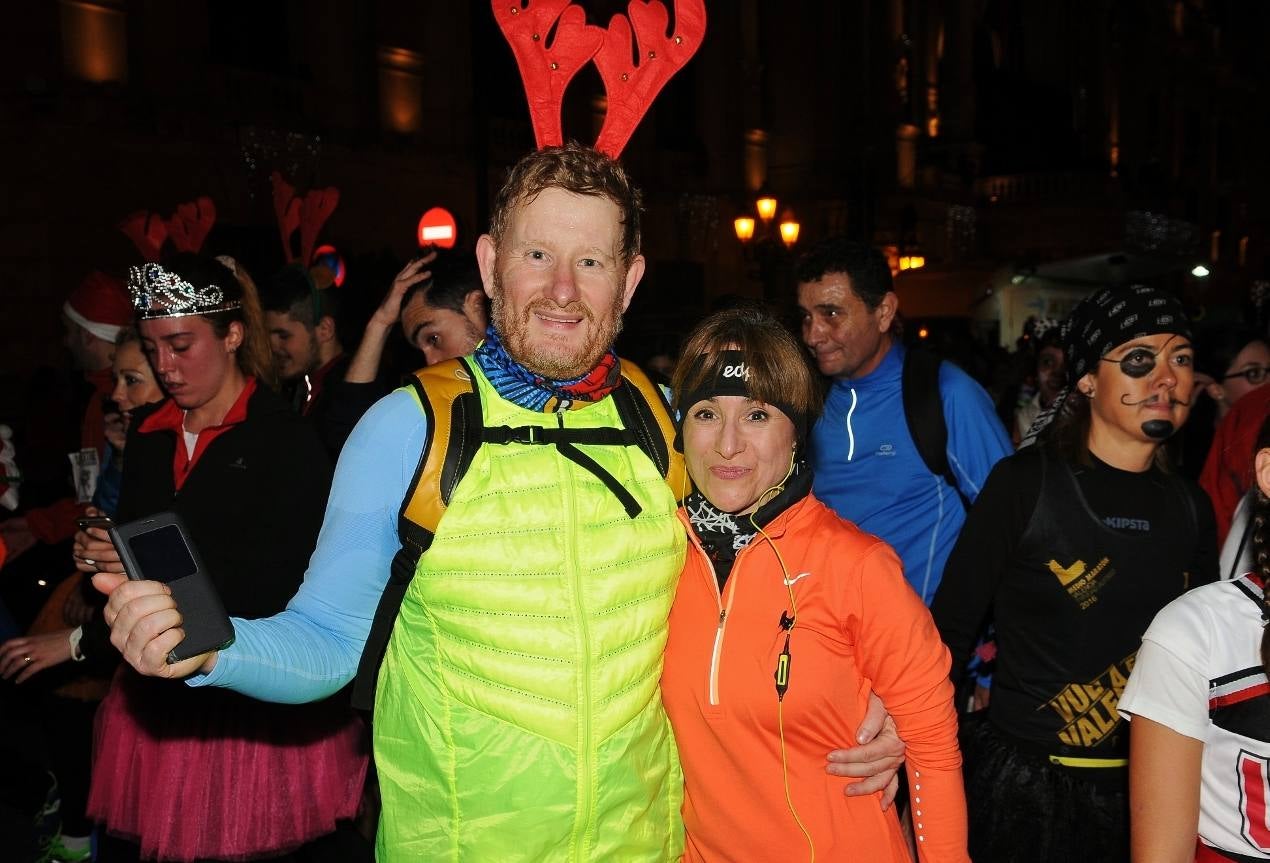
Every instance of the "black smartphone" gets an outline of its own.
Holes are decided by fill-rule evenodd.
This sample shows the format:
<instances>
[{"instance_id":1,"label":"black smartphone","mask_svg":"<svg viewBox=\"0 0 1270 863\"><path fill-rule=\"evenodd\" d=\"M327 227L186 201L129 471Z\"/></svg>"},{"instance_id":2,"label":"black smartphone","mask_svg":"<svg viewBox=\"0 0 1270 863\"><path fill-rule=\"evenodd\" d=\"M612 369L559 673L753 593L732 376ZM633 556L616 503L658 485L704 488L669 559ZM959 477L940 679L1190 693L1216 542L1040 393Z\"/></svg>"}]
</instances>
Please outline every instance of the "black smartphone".
<instances>
[{"instance_id":1,"label":"black smartphone","mask_svg":"<svg viewBox=\"0 0 1270 863\"><path fill-rule=\"evenodd\" d=\"M102 515L103 516L85 516L77 519L77 524L80 529L85 531L91 528L98 528L106 530L115 525L111 517Z\"/></svg>"},{"instance_id":2,"label":"black smartphone","mask_svg":"<svg viewBox=\"0 0 1270 863\"><path fill-rule=\"evenodd\" d=\"M157 580L168 585L183 621L184 639L170 651L167 660L169 664L226 647L234 641L233 627L207 570L181 519L174 512L165 512L108 529L110 537L131 580Z\"/></svg>"}]
</instances>

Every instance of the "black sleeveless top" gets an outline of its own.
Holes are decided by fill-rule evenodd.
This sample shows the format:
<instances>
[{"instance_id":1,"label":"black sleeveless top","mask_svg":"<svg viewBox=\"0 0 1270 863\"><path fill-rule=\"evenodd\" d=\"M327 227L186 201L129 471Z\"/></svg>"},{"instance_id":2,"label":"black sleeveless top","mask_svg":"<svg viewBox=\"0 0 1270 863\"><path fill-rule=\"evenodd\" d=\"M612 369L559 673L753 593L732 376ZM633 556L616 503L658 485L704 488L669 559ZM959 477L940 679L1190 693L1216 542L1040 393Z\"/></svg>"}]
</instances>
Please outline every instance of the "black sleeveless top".
<instances>
[{"instance_id":1,"label":"black sleeveless top","mask_svg":"<svg viewBox=\"0 0 1270 863\"><path fill-rule=\"evenodd\" d=\"M1135 532L1114 529L1091 508L1068 464L1042 456L1039 499L1011 560L999 581L994 602L999 652L989 716L1002 731L1052 753L1116 758L1127 753L1127 737L1115 706L1134 663L1142 634L1157 611L1196 583L1187 569L1195 559L1199 533L1195 503L1183 480L1158 471L1124 478L1141 486L1139 492L1162 496L1152 508L1169 516Z\"/></svg>"}]
</instances>

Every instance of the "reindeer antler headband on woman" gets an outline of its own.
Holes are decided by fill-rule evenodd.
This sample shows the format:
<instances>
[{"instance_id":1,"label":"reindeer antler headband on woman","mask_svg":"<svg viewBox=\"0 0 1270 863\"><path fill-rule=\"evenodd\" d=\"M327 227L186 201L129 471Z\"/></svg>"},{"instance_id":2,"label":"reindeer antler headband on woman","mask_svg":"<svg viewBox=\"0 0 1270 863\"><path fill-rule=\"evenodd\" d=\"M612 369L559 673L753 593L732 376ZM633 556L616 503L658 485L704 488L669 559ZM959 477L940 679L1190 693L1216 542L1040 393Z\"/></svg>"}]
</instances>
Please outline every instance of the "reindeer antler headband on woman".
<instances>
[{"instance_id":1,"label":"reindeer antler headband on woman","mask_svg":"<svg viewBox=\"0 0 1270 863\"><path fill-rule=\"evenodd\" d=\"M295 187L285 180L279 172L275 171L270 175L275 214L279 228L286 262L298 264L306 268L312 264L317 236L338 205L341 191L335 187L311 189L302 196L297 195ZM300 250L298 258L293 250L292 239L298 229L300 236Z\"/></svg>"},{"instance_id":2,"label":"reindeer antler headband on woman","mask_svg":"<svg viewBox=\"0 0 1270 863\"><path fill-rule=\"evenodd\" d=\"M630 0L626 15L614 14L607 29L585 24L585 11L568 0L491 0L494 15L515 56L525 89L538 148L563 144L561 109L565 89L577 73L593 58L606 90L608 106L604 123L594 147L616 160L662 87L692 57L704 38L706 18L703 0L677 0L675 4L675 31L667 36L668 11L660 0Z\"/></svg>"},{"instance_id":3,"label":"reindeer antler headband on woman","mask_svg":"<svg viewBox=\"0 0 1270 863\"><path fill-rule=\"evenodd\" d=\"M216 220L216 208L210 197L202 196L193 201L178 204L173 215L166 220L157 213L142 210L129 214L117 226L128 236L147 263L129 268L127 287L139 320L209 314L240 308L241 302L234 300L226 300L224 290L216 285L195 286L158 263L165 243L169 242L178 252L199 253Z\"/></svg>"},{"instance_id":4,"label":"reindeer antler headband on woman","mask_svg":"<svg viewBox=\"0 0 1270 863\"><path fill-rule=\"evenodd\" d=\"M164 219L157 213L146 211L137 211L125 217L117 226L129 238L145 260L152 263L160 260L164 243L170 240L176 251L199 253L216 220L216 209L212 200L206 196L201 196L194 201L178 204L174 213L169 219Z\"/></svg>"}]
</instances>

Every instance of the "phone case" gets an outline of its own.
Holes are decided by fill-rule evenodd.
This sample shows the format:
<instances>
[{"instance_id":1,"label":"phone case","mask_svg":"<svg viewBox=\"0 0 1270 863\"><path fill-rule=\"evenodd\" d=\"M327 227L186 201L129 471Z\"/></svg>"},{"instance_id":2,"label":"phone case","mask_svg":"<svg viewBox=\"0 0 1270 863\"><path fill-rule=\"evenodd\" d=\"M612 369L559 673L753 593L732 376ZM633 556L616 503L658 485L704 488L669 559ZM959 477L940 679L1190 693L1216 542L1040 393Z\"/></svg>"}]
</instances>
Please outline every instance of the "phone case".
<instances>
[{"instance_id":1,"label":"phone case","mask_svg":"<svg viewBox=\"0 0 1270 863\"><path fill-rule=\"evenodd\" d=\"M109 528L109 535L131 580L158 580L168 584L182 620L185 637L168 655L169 664L229 646L234 641L234 630L222 602L197 549L179 516L173 512L165 512ZM159 536L158 531L169 531L174 526L189 558L184 560L179 548L172 546L177 554L165 554L159 559L142 560L132 543L153 541ZM169 532L162 535L163 541L169 544L175 541ZM186 573L192 562L193 571ZM169 568L182 567L174 572Z\"/></svg>"}]
</instances>

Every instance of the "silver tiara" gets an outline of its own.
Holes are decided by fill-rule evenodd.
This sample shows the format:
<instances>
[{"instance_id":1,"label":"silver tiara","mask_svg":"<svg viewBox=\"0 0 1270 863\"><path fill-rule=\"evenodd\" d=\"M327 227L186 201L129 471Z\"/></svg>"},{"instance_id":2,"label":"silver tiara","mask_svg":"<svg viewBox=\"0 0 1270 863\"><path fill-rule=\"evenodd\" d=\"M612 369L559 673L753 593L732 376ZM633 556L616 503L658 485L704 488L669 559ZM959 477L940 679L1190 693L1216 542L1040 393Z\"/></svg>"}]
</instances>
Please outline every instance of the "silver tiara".
<instances>
[{"instance_id":1,"label":"silver tiara","mask_svg":"<svg viewBox=\"0 0 1270 863\"><path fill-rule=\"evenodd\" d=\"M212 284L200 289L155 262L129 268L128 288L131 294L133 306L142 320L207 314L241 308L240 301L225 301L223 289Z\"/></svg>"}]
</instances>

